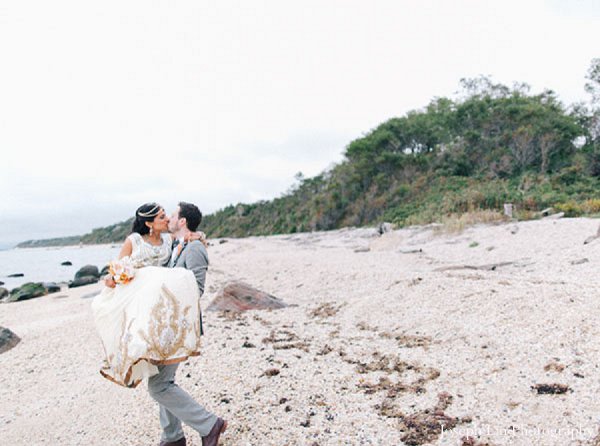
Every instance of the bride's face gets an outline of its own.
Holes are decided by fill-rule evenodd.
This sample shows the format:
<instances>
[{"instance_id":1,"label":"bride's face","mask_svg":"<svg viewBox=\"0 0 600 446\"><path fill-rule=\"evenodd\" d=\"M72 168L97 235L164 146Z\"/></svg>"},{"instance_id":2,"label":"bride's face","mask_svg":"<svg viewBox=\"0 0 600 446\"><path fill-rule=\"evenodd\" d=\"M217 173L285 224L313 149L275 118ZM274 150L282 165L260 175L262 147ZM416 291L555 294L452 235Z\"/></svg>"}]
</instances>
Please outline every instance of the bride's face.
<instances>
[{"instance_id":1,"label":"bride's face","mask_svg":"<svg viewBox=\"0 0 600 446\"><path fill-rule=\"evenodd\" d=\"M160 213L157 215L151 224L154 232L161 233L166 232L168 229L169 219L163 209L161 209Z\"/></svg>"}]
</instances>

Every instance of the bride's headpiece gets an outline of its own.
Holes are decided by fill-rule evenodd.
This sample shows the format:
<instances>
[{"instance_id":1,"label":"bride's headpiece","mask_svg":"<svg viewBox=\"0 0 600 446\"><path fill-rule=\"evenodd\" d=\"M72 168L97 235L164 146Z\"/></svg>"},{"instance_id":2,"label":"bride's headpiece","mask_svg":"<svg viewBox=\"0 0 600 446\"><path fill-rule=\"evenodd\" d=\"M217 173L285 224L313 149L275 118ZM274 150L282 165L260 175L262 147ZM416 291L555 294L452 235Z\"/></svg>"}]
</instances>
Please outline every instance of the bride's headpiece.
<instances>
[{"instance_id":1,"label":"bride's headpiece","mask_svg":"<svg viewBox=\"0 0 600 446\"><path fill-rule=\"evenodd\" d=\"M142 217L148 218L149 217L153 217L157 216L160 212L162 208L159 204L155 203L150 203L141 207L152 206L153 206L150 210L146 212L142 212L139 210L136 212L137 216Z\"/></svg>"}]
</instances>

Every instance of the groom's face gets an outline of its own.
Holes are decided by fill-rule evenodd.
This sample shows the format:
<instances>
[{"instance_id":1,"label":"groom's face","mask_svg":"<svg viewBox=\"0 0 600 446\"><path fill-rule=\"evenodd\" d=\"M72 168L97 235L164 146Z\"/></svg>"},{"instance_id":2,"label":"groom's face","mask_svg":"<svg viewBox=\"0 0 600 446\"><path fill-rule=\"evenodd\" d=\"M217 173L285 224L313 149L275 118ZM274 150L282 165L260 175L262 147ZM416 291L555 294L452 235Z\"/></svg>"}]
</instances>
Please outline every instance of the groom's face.
<instances>
[{"instance_id":1,"label":"groom's face","mask_svg":"<svg viewBox=\"0 0 600 446\"><path fill-rule=\"evenodd\" d=\"M169 225L168 230L172 233L176 232L180 229L181 229L184 224L184 220L179 217L180 207L179 209L179 205L175 211L174 211L169 220Z\"/></svg>"}]
</instances>

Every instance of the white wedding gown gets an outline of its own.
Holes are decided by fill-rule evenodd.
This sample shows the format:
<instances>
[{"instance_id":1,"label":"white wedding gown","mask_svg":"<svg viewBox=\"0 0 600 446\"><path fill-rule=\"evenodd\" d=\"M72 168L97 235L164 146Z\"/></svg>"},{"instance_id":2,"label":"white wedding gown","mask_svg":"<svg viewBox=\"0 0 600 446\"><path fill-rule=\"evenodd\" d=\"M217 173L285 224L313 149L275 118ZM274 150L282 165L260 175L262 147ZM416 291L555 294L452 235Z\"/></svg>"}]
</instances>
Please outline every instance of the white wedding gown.
<instances>
[{"instance_id":1,"label":"white wedding gown","mask_svg":"<svg viewBox=\"0 0 600 446\"><path fill-rule=\"evenodd\" d=\"M95 324L102 341L105 353L105 366L99 371L103 376L116 383L128 387L136 387L143 379L159 373L156 365L177 363L200 354L200 296L194 273L183 268L168 268L160 266L167 263L171 254L171 237L164 233L162 246L154 246L144 241L138 233L129 235L133 247L131 258L136 268L135 278L126 285L119 284L113 289L107 287L93 300L92 307Z\"/></svg>"}]
</instances>

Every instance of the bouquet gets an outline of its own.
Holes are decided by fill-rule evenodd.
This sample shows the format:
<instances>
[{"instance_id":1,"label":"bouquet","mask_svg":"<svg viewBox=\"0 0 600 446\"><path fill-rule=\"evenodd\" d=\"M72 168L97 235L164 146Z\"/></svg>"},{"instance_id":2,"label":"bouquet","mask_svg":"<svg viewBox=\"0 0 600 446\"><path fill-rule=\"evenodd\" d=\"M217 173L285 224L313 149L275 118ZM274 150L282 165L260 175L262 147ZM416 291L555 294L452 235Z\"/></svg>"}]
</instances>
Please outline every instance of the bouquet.
<instances>
[{"instance_id":1,"label":"bouquet","mask_svg":"<svg viewBox=\"0 0 600 446\"><path fill-rule=\"evenodd\" d=\"M117 284L126 284L130 282L135 276L135 269L130 258L129 257L125 257L121 259L109 262L109 273L113 279Z\"/></svg>"}]
</instances>

